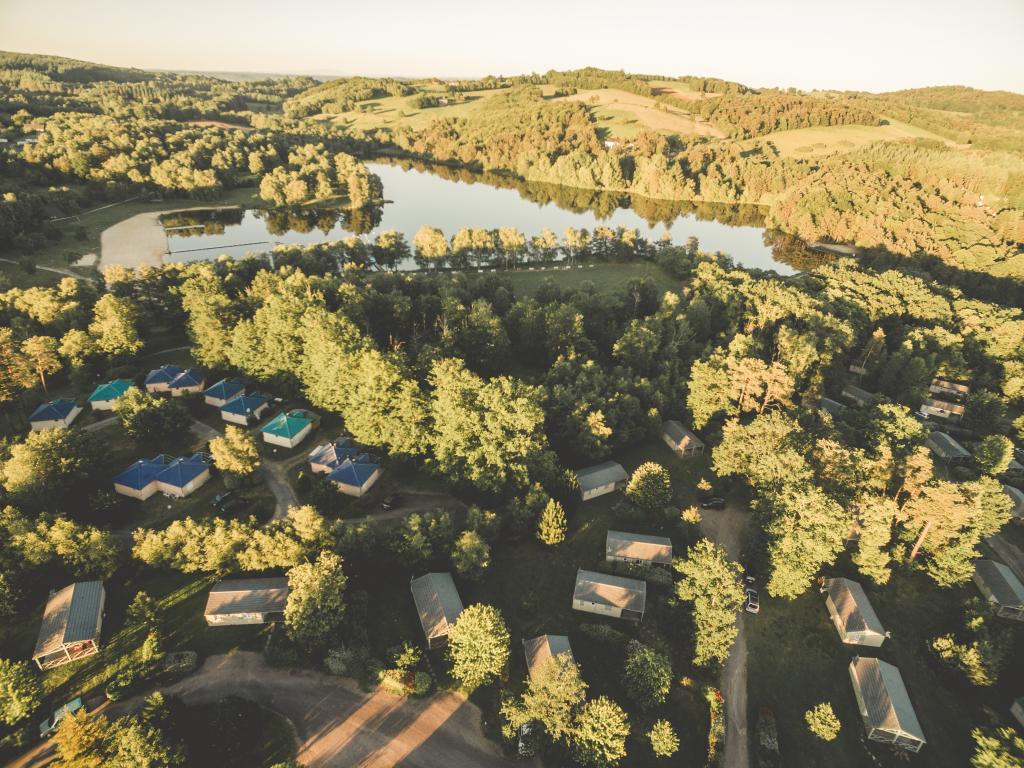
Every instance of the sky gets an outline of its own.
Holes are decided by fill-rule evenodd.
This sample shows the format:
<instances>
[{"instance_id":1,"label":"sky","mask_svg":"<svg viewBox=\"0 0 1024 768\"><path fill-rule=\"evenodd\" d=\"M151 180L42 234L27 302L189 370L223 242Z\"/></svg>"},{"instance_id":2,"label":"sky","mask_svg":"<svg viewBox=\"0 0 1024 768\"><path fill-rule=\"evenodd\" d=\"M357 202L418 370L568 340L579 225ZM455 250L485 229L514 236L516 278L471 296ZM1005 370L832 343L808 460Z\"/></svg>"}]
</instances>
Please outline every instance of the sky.
<instances>
[{"instance_id":1,"label":"sky","mask_svg":"<svg viewBox=\"0 0 1024 768\"><path fill-rule=\"evenodd\" d=\"M487 74L514 74L590 66L648 74L714 76L756 86L880 91L945 83L1024 92L1024 0L619 0L396 0L354 3L349 0L247 0L0 0L0 49L65 56L114 65L154 69L340 75L477 77Z\"/></svg>"}]
</instances>

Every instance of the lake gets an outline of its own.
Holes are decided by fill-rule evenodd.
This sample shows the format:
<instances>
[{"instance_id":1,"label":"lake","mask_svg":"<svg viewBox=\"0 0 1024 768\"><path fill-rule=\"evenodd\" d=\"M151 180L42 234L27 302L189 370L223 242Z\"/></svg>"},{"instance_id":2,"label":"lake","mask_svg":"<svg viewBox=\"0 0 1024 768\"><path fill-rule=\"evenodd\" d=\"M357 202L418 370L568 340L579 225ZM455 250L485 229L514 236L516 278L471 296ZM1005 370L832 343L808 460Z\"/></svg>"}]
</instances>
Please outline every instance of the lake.
<instances>
[{"instance_id":1,"label":"lake","mask_svg":"<svg viewBox=\"0 0 1024 768\"><path fill-rule=\"evenodd\" d=\"M387 203L379 208L354 212L331 210L274 211L259 209L190 212L165 219L169 262L215 258L223 253L238 258L248 253L268 251L275 244L309 244L390 230L400 231L411 245L422 224L440 228L449 238L463 227L493 229L505 226L516 227L529 238L548 228L561 237L567 227L591 230L599 226L631 228L650 241L660 240L666 232L674 243L681 244L696 236L703 251L728 253L738 265L790 274L796 270L773 257L773 248L765 243L762 212L755 207L650 200L626 195L529 183L497 175L403 163L369 162L367 167L381 178ZM411 259L399 269L417 268Z\"/></svg>"}]
</instances>

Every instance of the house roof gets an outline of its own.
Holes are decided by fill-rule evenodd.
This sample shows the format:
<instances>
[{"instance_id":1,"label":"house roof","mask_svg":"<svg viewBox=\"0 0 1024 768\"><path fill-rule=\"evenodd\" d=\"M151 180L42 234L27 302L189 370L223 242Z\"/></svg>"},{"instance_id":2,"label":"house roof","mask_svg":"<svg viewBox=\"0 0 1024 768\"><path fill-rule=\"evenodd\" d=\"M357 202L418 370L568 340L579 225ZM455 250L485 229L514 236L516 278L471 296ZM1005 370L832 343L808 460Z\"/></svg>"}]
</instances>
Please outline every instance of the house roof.
<instances>
[{"instance_id":1,"label":"house roof","mask_svg":"<svg viewBox=\"0 0 1024 768\"><path fill-rule=\"evenodd\" d=\"M454 623L463 610L462 602L450 573L428 573L410 582L413 597L425 635L428 639L447 635L450 625Z\"/></svg>"},{"instance_id":2,"label":"house roof","mask_svg":"<svg viewBox=\"0 0 1024 768\"><path fill-rule=\"evenodd\" d=\"M181 372L168 383L169 388L173 389L200 386L205 382L205 374L201 369L191 368Z\"/></svg>"},{"instance_id":3,"label":"house roof","mask_svg":"<svg viewBox=\"0 0 1024 768\"><path fill-rule=\"evenodd\" d=\"M943 379L934 378L929 388L932 391L944 391L953 392L959 394L967 394L971 391L968 385Z\"/></svg>"},{"instance_id":4,"label":"house roof","mask_svg":"<svg viewBox=\"0 0 1024 768\"><path fill-rule=\"evenodd\" d=\"M169 384L178 376L182 373L182 369L174 365L165 364L156 369L151 370L145 378L144 383L146 385L161 383Z\"/></svg>"},{"instance_id":5,"label":"house roof","mask_svg":"<svg viewBox=\"0 0 1024 768\"><path fill-rule=\"evenodd\" d=\"M63 420L77 407L76 401L72 399L55 399L55 400L45 403L37 407L30 416L30 422L40 421Z\"/></svg>"},{"instance_id":6,"label":"house roof","mask_svg":"<svg viewBox=\"0 0 1024 768\"><path fill-rule=\"evenodd\" d=\"M220 410L240 415L249 415L268 403L271 399L269 395L257 392L246 394L242 394L230 400L221 406Z\"/></svg>"},{"instance_id":7,"label":"house roof","mask_svg":"<svg viewBox=\"0 0 1024 768\"><path fill-rule=\"evenodd\" d=\"M133 386L133 381L129 379L116 379L104 384L98 385L88 399L89 402L115 400L122 396L127 390Z\"/></svg>"},{"instance_id":8,"label":"house roof","mask_svg":"<svg viewBox=\"0 0 1024 768\"><path fill-rule=\"evenodd\" d=\"M944 411L962 416L965 411L965 407L959 404L935 398L929 398L924 403L922 407L930 407L936 410Z\"/></svg>"},{"instance_id":9,"label":"house roof","mask_svg":"<svg viewBox=\"0 0 1024 768\"><path fill-rule=\"evenodd\" d=\"M203 615L227 615L243 613L267 613L284 611L289 592L289 585L287 577L272 577L268 578L232 579L218 582L211 588L205 610Z\"/></svg>"},{"instance_id":10,"label":"house roof","mask_svg":"<svg viewBox=\"0 0 1024 768\"><path fill-rule=\"evenodd\" d=\"M241 379L225 378L217 382L205 390L203 395L227 401L244 390L245 383Z\"/></svg>"},{"instance_id":11,"label":"house roof","mask_svg":"<svg viewBox=\"0 0 1024 768\"><path fill-rule=\"evenodd\" d=\"M157 481L180 489L209 469L211 463L204 454L197 453L191 456L174 459L158 476Z\"/></svg>"},{"instance_id":12,"label":"house roof","mask_svg":"<svg viewBox=\"0 0 1024 768\"><path fill-rule=\"evenodd\" d=\"M336 469L344 459L356 457L360 452L351 437L340 437L334 441L322 444L314 448L308 455L308 460L313 464L320 464Z\"/></svg>"},{"instance_id":13,"label":"house roof","mask_svg":"<svg viewBox=\"0 0 1024 768\"><path fill-rule=\"evenodd\" d=\"M820 400L819 405L820 409L825 411L833 415L836 415L846 410L846 406L838 401L823 396Z\"/></svg>"},{"instance_id":14,"label":"house roof","mask_svg":"<svg viewBox=\"0 0 1024 768\"><path fill-rule=\"evenodd\" d=\"M842 396L846 397L858 403L874 403L878 396L852 384L846 384L842 391Z\"/></svg>"},{"instance_id":15,"label":"house roof","mask_svg":"<svg viewBox=\"0 0 1024 768\"><path fill-rule=\"evenodd\" d=\"M1005 607L1024 607L1024 586L1014 573L1004 564L990 560L979 560L976 564L975 577L984 583L998 604Z\"/></svg>"},{"instance_id":16,"label":"house roof","mask_svg":"<svg viewBox=\"0 0 1024 768\"><path fill-rule=\"evenodd\" d=\"M662 432L676 445L681 448L686 448L690 447L699 448L704 447L704 442L691 431L684 426L681 422L674 420L667 420L662 425Z\"/></svg>"},{"instance_id":17,"label":"house roof","mask_svg":"<svg viewBox=\"0 0 1024 768\"><path fill-rule=\"evenodd\" d=\"M59 650L65 645L84 641L96 638L101 617L103 598L103 585L101 581L76 582L51 595L44 610L43 619L33 657L36 658Z\"/></svg>"},{"instance_id":18,"label":"house roof","mask_svg":"<svg viewBox=\"0 0 1024 768\"><path fill-rule=\"evenodd\" d=\"M584 491L595 489L613 483L625 482L629 477L625 470L618 462L608 461L603 463L582 469L577 471L576 474L580 488Z\"/></svg>"},{"instance_id":19,"label":"house roof","mask_svg":"<svg viewBox=\"0 0 1024 768\"><path fill-rule=\"evenodd\" d=\"M899 671L896 667L876 658L854 657L850 664L851 680L860 693L866 712L862 713L870 726L881 730L906 734L922 742L925 738Z\"/></svg>"},{"instance_id":20,"label":"house roof","mask_svg":"<svg viewBox=\"0 0 1024 768\"><path fill-rule=\"evenodd\" d=\"M531 678L545 662L558 655L566 653L571 661L575 662L568 637L561 635L543 635L527 640L523 640L524 651L528 673Z\"/></svg>"},{"instance_id":21,"label":"house roof","mask_svg":"<svg viewBox=\"0 0 1024 768\"><path fill-rule=\"evenodd\" d=\"M844 578L825 579L824 588L835 607L843 626L842 631L847 634L864 632L879 636L885 636L885 630L861 585L857 582Z\"/></svg>"},{"instance_id":22,"label":"house roof","mask_svg":"<svg viewBox=\"0 0 1024 768\"><path fill-rule=\"evenodd\" d=\"M573 599L602 604L623 609L640 612L644 611L646 600L646 581L578 569Z\"/></svg>"},{"instance_id":23,"label":"house roof","mask_svg":"<svg viewBox=\"0 0 1024 768\"><path fill-rule=\"evenodd\" d=\"M962 445L945 432L933 431L925 441L927 447L942 458L950 459L957 458L965 458L971 455Z\"/></svg>"},{"instance_id":24,"label":"house roof","mask_svg":"<svg viewBox=\"0 0 1024 768\"><path fill-rule=\"evenodd\" d=\"M147 486L163 472L171 461L169 457L162 455L149 459L141 459L137 461L124 471L113 478L113 483L137 490L141 490Z\"/></svg>"},{"instance_id":25,"label":"house roof","mask_svg":"<svg viewBox=\"0 0 1024 768\"><path fill-rule=\"evenodd\" d=\"M379 468L378 464L366 462L359 462L348 459L344 459L336 468L328 474L328 479L341 484L357 487L362 487Z\"/></svg>"},{"instance_id":26,"label":"house roof","mask_svg":"<svg viewBox=\"0 0 1024 768\"><path fill-rule=\"evenodd\" d=\"M1012 486L1004 484L1002 487L1004 492L1011 498L1013 505L1012 514L1016 517L1020 517L1024 518L1024 492Z\"/></svg>"},{"instance_id":27,"label":"house roof","mask_svg":"<svg viewBox=\"0 0 1024 768\"><path fill-rule=\"evenodd\" d=\"M609 530L606 536L606 555L610 557L630 558L664 564L671 564L673 551L671 538Z\"/></svg>"},{"instance_id":28,"label":"house roof","mask_svg":"<svg viewBox=\"0 0 1024 768\"><path fill-rule=\"evenodd\" d=\"M261 432L288 438L294 437L312 424L312 419L306 417L302 411L291 411L287 413L281 412L262 427Z\"/></svg>"}]
</instances>

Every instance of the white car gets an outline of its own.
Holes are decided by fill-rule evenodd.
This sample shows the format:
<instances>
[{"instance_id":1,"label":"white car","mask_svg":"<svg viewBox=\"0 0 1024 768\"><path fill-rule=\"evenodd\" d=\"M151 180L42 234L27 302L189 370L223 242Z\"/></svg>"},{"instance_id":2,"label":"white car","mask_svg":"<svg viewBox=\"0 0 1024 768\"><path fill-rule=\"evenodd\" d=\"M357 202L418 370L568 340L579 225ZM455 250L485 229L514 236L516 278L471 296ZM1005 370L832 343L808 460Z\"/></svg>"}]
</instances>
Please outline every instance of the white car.
<instances>
[{"instance_id":1,"label":"white car","mask_svg":"<svg viewBox=\"0 0 1024 768\"><path fill-rule=\"evenodd\" d=\"M755 614L759 613L759 603L758 592L754 589L748 587L745 591L746 596L745 611L751 613Z\"/></svg>"}]
</instances>

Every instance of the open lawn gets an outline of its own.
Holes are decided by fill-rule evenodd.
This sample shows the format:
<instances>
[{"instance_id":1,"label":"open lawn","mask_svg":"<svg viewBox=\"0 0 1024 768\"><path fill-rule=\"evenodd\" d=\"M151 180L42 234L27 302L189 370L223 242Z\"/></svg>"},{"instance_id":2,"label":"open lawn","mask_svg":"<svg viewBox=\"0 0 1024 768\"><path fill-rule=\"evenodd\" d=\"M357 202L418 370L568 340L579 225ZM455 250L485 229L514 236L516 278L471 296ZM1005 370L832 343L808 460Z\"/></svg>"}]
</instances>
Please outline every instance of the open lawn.
<instances>
[{"instance_id":1,"label":"open lawn","mask_svg":"<svg viewBox=\"0 0 1024 768\"><path fill-rule=\"evenodd\" d=\"M499 272L500 276L509 280L512 284L516 294L520 296L530 296L537 292L545 280L549 279L562 288L576 287L585 282L592 282L598 290L606 293L621 290L633 278L651 278L663 291L679 290L679 283L666 272L655 264L644 262L628 262L624 263L612 263L592 264L567 269L559 267L549 268L521 269Z\"/></svg>"},{"instance_id":2,"label":"open lawn","mask_svg":"<svg viewBox=\"0 0 1024 768\"><path fill-rule=\"evenodd\" d=\"M891 119L888 125L877 126L845 125L816 127L777 132L744 141L747 147L769 142L785 157L807 157L846 152L876 141L900 141L920 138L933 140L952 145L949 141L924 129Z\"/></svg>"},{"instance_id":3,"label":"open lawn","mask_svg":"<svg viewBox=\"0 0 1024 768\"><path fill-rule=\"evenodd\" d=\"M321 117L336 124L351 129L370 130L382 128L394 129L400 127L423 129L436 120L469 116L490 96L506 89L492 89L466 93L466 101L443 106L421 109L414 108L410 103L415 96L395 96L361 102L357 110Z\"/></svg>"},{"instance_id":4,"label":"open lawn","mask_svg":"<svg viewBox=\"0 0 1024 768\"><path fill-rule=\"evenodd\" d=\"M659 103L651 98L615 89L580 90L577 94L561 98L567 100L580 101L590 108L598 122L599 129L605 129L607 134L604 138L627 140L643 129L683 135L701 135L717 137L724 136L720 130L682 110Z\"/></svg>"}]
</instances>

